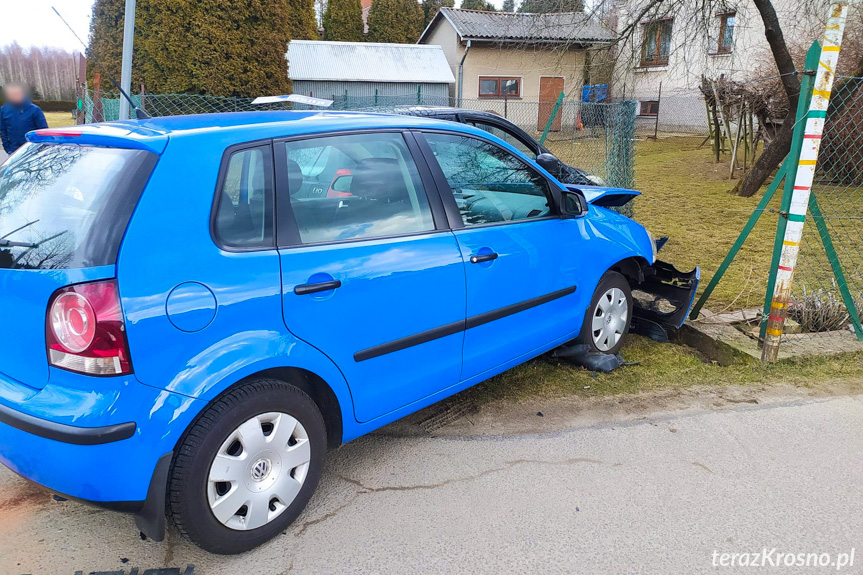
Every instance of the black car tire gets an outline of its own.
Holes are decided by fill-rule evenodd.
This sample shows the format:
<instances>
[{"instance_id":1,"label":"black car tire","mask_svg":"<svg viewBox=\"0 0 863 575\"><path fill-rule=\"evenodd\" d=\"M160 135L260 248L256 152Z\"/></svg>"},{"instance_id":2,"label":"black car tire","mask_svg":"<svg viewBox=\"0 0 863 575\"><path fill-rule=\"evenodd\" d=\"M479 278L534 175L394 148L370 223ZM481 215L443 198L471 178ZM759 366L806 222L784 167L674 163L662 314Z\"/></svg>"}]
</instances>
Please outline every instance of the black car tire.
<instances>
[{"instance_id":1,"label":"black car tire","mask_svg":"<svg viewBox=\"0 0 863 575\"><path fill-rule=\"evenodd\" d=\"M305 508L319 481L327 445L326 430L323 418L315 402L303 391L282 381L269 379L256 379L237 387L220 397L201 413L180 441L170 472L167 494L167 513L181 534L205 550L219 554L238 554L259 546L285 530ZM300 423L307 435L311 455L301 488L291 503L277 516L259 528L244 530L230 529L216 518L208 500L208 477L216 455L225 441L240 425L257 416L272 412L288 414Z\"/></svg>"},{"instance_id":2,"label":"black car tire","mask_svg":"<svg viewBox=\"0 0 863 575\"><path fill-rule=\"evenodd\" d=\"M623 345L631 324L633 308L634 308L630 285L626 277L616 271L607 271L600 279L592 297L591 302L585 314L584 322L577 342L587 345L590 352L612 354L617 354ZM593 323L594 319L601 311L599 304L601 298L606 297L609 292L615 289L620 290L625 297L627 310L625 325L618 341L608 349L602 349L598 347L594 337Z\"/></svg>"}]
</instances>

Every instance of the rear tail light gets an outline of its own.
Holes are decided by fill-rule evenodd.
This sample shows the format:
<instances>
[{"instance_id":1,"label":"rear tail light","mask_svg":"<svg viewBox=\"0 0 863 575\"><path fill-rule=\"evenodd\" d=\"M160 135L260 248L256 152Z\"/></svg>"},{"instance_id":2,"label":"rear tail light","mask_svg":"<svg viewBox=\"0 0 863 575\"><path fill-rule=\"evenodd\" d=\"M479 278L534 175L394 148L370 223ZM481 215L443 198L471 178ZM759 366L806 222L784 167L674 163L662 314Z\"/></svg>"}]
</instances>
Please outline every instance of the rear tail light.
<instances>
[{"instance_id":1,"label":"rear tail light","mask_svg":"<svg viewBox=\"0 0 863 575\"><path fill-rule=\"evenodd\" d=\"M91 375L104 376L128 374L132 371L117 285L114 280L68 286L55 293L48 308L46 338L50 365L71 371Z\"/></svg>"}]
</instances>

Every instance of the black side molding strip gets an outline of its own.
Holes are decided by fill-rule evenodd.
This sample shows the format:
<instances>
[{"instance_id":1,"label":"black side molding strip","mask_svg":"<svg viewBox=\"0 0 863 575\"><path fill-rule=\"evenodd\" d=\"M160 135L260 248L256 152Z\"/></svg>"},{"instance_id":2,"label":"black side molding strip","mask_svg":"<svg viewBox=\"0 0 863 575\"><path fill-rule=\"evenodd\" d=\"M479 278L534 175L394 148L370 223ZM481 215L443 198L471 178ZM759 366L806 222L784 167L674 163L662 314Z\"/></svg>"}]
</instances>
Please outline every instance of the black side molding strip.
<instances>
[{"instance_id":1,"label":"black side molding strip","mask_svg":"<svg viewBox=\"0 0 863 575\"><path fill-rule=\"evenodd\" d=\"M383 344L354 353L354 358L356 362L360 362L414 346L463 331L465 328L465 321L458 321L435 328Z\"/></svg>"},{"instance_id":2,"label":"black side molding strip","mask_svg":"<svg viewBox=\"0 0 863 575\"><path fill-rule=\"evenodd\" d=\"M65 443L79 445L99 445L123 440L132 437L136 430L136 423L130 422L102 427L79 427L47 421L30 415L19 412L0 404L0 422L20 430L42 437Z\"/></svg>"},{"instance_id":3,"label":"black side molding strip","mask_svg":"<svg viewBox=\"0 0 863 575\"><path fill-rule=\"evenodd\" d=\"M466 322L466 329L477 327L482 325L552 301L573 293L576 291L576 287L572 286L541 296L537 297L468 318Z\"/></svg>"},{"instance_id":4,"label":"black side molding strip","mask_svg":"<svg viewBox=\"0 0 863 575\"><path fill-rule=\"evenodd\" d=\"M553 292L475 316L469 318L465 321L458 321L360 351L354 354L355 361L360 362L424 343L491 322L549 302L571 294L576 291L576 285Z\"/></svg>"}]
</instances>

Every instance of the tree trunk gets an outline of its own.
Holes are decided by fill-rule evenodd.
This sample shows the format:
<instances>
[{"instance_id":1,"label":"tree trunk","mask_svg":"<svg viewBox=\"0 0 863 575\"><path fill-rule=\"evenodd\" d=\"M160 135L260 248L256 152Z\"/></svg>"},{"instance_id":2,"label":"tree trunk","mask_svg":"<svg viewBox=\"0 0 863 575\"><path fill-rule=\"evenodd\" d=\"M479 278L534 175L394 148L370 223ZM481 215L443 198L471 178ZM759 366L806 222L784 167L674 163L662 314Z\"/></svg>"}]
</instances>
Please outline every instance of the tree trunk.
<instances>
[{"instance_id":1,"label":"tree trunk","mask_svg":"<svg viewBox=\"0 0 863 575\"><path fill-rule=\"evenodd\" d=\"M765 26L765 35L781 77L782 84L789 103L789 112L780 130L769 145L765 147L764 152L756 161L748 173L730 192L747 198L755 195L769 175L777 168L790 149L795 116L800 89L800 81L795 72L794 62L786 45L776 12L770 0L753 0Z\"/></svg>"}]
</instances>

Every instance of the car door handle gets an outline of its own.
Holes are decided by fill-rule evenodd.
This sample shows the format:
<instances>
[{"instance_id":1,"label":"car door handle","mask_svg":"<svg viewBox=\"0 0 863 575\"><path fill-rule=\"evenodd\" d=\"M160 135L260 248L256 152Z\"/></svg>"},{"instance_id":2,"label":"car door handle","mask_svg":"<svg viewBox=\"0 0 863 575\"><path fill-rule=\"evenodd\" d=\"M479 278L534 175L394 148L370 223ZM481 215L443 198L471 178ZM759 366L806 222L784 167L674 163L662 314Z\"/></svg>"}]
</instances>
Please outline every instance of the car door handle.
<instances>
[{"instance_id":1,"label":"car door handle","mask_svg":"<svg viewBox=\"0 0 863 575\"><path fill-rule=\"evenodd\" d=\"M494 252L490 253L482 254L478 255L474 255L470 257L470 262L475 264L488 261L492 261L498 258L498 254Z\"/></svg>"},{"instance_id":2,"label":"car door handle","mask_svg":"<svg viewBox=\"0 0 863 575\"><path fill-rule=\"evenodd\" d=\"M312 294L324 291L333 290L339 288L341 285L341 281L337 280L323 282L297 285L294 289L294 293L297 295L305 295Z\"/></svg>"}]
</instances>

